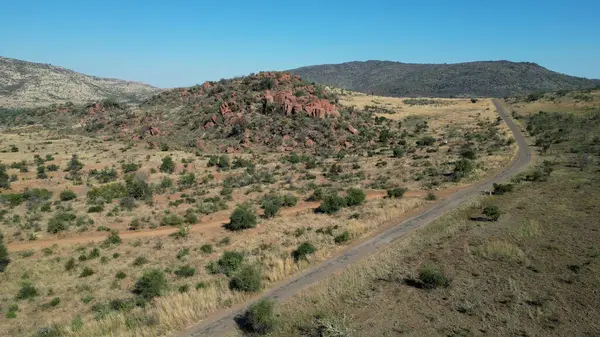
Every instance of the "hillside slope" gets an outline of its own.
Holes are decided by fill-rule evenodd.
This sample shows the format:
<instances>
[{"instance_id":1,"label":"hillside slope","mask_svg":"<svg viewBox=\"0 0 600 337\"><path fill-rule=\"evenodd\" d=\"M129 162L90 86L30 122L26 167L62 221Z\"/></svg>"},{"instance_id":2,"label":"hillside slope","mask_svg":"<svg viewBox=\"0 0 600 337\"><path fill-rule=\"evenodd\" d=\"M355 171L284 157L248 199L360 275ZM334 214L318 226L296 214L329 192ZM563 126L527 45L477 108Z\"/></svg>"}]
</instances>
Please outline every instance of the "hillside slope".
<instances>
[{"instance_id":1,"label":"hillside slope","mask_svg":"<svg viewBox=\"0 0 600 337\"><path fill-rule=\"evenodd\" d=\"M114 79L95 77L79 73L60 67L50 65L0 57L0 107L31 107L70 101L76 103L108 98L123 102L139 102L159 92L160 89L141 83Z\"/></svg>"},{"instance_id":2,"label":"hillside slope","mask_svg":"<svg viewBox=\"0 0 600 337\"><path fill-rule=\"evenodd\" d=\"M319 65L298 68L289 71L309 81L377 95L401 97L436 96L440 97L461 96L476 96L499 97L510 95L521 95L541 91L571 90L594 87L600 85L600 81L570 76L551 71L533 63L518 63L506 61L491 61L448 64L414 64L386 61L368 61L364 62L351 62L339 64Z\"/></svg>"}]
</instances>

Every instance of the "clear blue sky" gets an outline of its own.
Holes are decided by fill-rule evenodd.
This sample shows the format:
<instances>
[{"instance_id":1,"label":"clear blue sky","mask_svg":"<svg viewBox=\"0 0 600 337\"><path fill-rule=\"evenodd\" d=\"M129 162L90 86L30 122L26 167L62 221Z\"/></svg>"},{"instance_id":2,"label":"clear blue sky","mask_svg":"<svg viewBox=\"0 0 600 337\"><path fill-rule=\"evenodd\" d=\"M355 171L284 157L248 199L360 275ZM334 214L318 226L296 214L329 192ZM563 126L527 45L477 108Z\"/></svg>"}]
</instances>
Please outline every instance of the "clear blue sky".
<instances>
[{"instance_id":1,"label":"clear blue sky","mask_svg":"<svg viewBox=\"0 0 600 337\"><path fill-rule=\"evenodd\" d=\"M0 55L61 66L92 75L142 81L160 87L183 86L271 69L282 70L307 65L373 59L423 63L449 63L480 60L532 61L556 71L584 77L600 78L600 0L517 0L491 1L484 0L340 1L314 0L294 1L163 1L145 0L64 1L58 0L6 1L0 7Z\"/></svg>"}]
</instances>

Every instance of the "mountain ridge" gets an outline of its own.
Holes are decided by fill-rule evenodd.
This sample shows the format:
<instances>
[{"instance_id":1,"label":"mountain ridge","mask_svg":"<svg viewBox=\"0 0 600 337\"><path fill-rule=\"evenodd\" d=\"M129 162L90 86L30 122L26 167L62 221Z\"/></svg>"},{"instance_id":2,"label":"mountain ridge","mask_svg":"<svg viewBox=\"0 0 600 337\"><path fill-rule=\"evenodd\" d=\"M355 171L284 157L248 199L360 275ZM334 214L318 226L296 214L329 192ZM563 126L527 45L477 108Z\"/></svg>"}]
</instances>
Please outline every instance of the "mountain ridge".
<instances>
[{"instance_id":1,"label":"mountain ridge","mask_svg":"<svg viewBox=\"0 0 600 337\"><path fill-rule=\"evenodd\" d=\"M110 99L124 103L135 103L140 102L163 90L140 82L111 78L105 78L81 73L62 67L49 64L32 62L0 56L0 107L12 108L41 106L50 104L71 102L80 103L105 99Z\"/></svg>"},{"instance_id":2,"label":"mountain ridge","mask_svg":"<svg viewBox=\"0 0 600 337\"><path fill-rule=\"evenodd\" d=\"M371 60L367 61L353 61L344 63L316 65L287 70L292 73L299 75L305 80L355 91L386 96L404 97L431 96L443 97L464 96L479 96L498 97L529 94L534 92L563 90L573 90L591 88L600 85L600 80L577 77L555 72L531 62L513 62L504 60L494 61L481 61L443 64L421 63L406 63L391 61Z\"/></svg>"}]
</instances>

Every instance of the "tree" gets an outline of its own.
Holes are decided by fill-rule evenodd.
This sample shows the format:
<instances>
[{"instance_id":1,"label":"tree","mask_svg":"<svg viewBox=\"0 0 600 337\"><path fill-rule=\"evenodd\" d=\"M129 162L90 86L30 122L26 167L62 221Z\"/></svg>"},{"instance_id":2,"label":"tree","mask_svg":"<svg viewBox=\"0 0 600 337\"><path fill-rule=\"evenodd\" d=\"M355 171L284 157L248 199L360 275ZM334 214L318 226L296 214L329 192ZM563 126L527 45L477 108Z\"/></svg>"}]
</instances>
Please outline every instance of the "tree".
<instances>
[{"instance_id":1,"label":"tree","mask_svg":"<svg viewBox=\"0 0 600 337\"><path fill-rule=\"evenodd\" d=\"M251 228L255 228L257 224L257 220L256 215L254 211L247 203L243 205L238 205L232 214L230 218L230 222L225 226L227 230L228 229L233 231L246 229Z\"/></svg>"},{"instance_id":2,"label":"tree","mask_svg":"<svg viewBox=\"0 0 600 337\"><path fill-rule=\"evenodd\" d=\"M236 290L244 292L258 292L261 288L262 274L260 270L257 266L251 265L244 265L231 279L229 285L231 290Z\"/></svg>"},{"instance_id":3,"label":"tree","mask_svg":"<svg viewBox=\"0 0 600 337\"><path fill-rule=\"evenodd\" d=\"M318 209L319 212L330 214L335 213L342 209L342 208L346 206L346 199L341 197L334 193L326 196L321 203Z\"/></svg>"},{"instance_id":4,"label":"tree","mask_svg":"<svg viewBox=\"0 0 600 337\"><path fill-rule=\"evenodd\" d=\"M162 159L162 163L159 169L161 171L160 172L172 174L174 172L175 168L175 164L170 156L167 156Z\"/></svg>"},{"instance_id":5,"label":"tree","mask_svg":"<svg viewBox=\"0 0 600 337\"><path fill-rule=\"evenodd\" d=\"M2 164L0 164L0 188L3 188L8 189L10 186L10 180L9 176L6 171L7 169L6 165Z\"/></svg>"},{"instance_id":6,"label":"tree","mask_svg":"<svg viewBox=\"0 0 600 337\"><path fill-rule=\"evenodd\" d=\"M366 200L366 196L365 192L361 189L357 188L351 188L347 190L346 202L346 206L353 206L358 205L362 203Z\"/></svg>"},{"instance_id":7,"label":"tree","mask_svg":"<svg viewBox=\"0 0 600 337\"><path fill-rule=\"evenodd\" d=\"M146 272L135 282L132 292L139 297L144 300L150 300L155 297L160 296L165 289L166 289L167 283L165 276L163 272L157 269L153 269Z\"/></svg>"},{"instance_id":8,"label":"tree","mask_svg":"<svg viewBox=\"0 0 600 337\"><path fill-rule=\"evenodd\" d=\"M266 334L274 330L277 322L275 312L275 302L269 298L264 298L250 306L238 320L239 325L242 330L252 333L259 334L259 335Z\"/></svg>"},{"instance_id":9,"label":"tree","mask_svg":"<svg viewBox=\"0 0 600 337\"><path fill-rule=\"evenodd\" d=\"M3 234L4 233L0 232L0 272L3 272L10 261L8 254L7 248L4 243L3 238Z\"/></svg>"}]
</instances>

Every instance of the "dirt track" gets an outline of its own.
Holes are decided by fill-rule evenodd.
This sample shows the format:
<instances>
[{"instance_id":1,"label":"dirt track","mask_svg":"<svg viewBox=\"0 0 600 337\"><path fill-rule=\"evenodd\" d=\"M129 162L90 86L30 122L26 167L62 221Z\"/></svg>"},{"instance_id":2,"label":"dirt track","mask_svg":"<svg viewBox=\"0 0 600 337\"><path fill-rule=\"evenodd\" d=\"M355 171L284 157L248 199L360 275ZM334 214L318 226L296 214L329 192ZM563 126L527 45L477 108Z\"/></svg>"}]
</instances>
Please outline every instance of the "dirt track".
<instances>
[{"instance_id":1,"label":"dirt track","mask_svg":"<svg viewBox=\"0 0 600 337\"><path fill-rule=\"evenodd\" d=\"M407 219L401 219L398 224L380 233L349 248L338 255L322 263L307 270L301 274L280 283L251 301L237 305L227 310L212 315L195 326L177 335L179 337L222 336L235 326L234 318L252 302L264 297L268 297L278 301L283 301L293 296L301 290L332 275L341 271L351 264L375 252L380 248L393 241L451 211L461 204L477 195L481 194L481 190L487 190L491 189L492 184L502 182L522 171L532 161L532 153L527 141L516 124L510 119L510 114L503 105L494 100L498 112L510 129L517 143L519 149L516 157L510 165L496 176L474 184L458 191L442 199L433 206Z\"/></svg>"}]
</instances>

